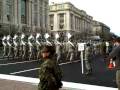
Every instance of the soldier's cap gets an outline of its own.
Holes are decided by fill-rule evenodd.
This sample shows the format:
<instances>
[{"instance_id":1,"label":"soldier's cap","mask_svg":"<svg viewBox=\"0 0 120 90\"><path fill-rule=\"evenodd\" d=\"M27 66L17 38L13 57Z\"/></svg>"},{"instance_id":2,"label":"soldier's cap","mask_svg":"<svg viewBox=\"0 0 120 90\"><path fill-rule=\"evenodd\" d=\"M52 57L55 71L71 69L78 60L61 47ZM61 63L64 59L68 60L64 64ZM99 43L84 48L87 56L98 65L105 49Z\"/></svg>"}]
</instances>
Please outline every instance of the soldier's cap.
<instances>
[{"instance_id":1,"label":"soldier's cap","mask_svg":"<svg viewBox=\"0 0 120 90\"><path fill-rule=\"evenodd\" d=\"M55 54L55 47L53 46L49 46L47 45L43 47L42 52L42 53L49 52L52 54Z\"/></svg>"}]
</instances>

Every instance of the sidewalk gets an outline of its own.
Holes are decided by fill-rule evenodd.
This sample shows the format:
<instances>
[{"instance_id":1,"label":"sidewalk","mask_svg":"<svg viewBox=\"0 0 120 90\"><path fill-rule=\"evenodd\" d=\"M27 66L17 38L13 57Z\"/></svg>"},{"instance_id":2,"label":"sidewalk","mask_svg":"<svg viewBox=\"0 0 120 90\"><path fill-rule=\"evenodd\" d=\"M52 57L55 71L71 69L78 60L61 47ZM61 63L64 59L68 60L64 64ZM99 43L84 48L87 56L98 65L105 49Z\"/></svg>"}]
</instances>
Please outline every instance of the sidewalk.
<instances>
[{"instance_id":1,"label":"sidewalk","mask_svg":"<svg viewBox=\"0 0 120 90\"><path fill-rule=\"evenodd\" d=\"M0 79L0 90L37 90L37 86L30 83L21 82L9 80L6 80Z\"/></svg>"},{"instance_id":2,"label":"sidewalk","mask_svg":"<svg viewBox=\"0 0 120 90\"><path fill-rule=\"evenodd\" d=\"M28 83L17 81L8 80L0 79L0 90L37 90L37 85L35 84ZM63 88L59 90L82 90L84 89L79 89L67 88Z\"/></svg>"},{"instance_id":3,"label":"sidewalk","mask_svg":"<svg viewBox=\"0 0 120 90\"><path fill-rule=\"evenodd\" d=\"M22 77L18 76L6 75L0 74L0 90L37 90L37 86L39 81L39 79L35 78ZM97 90L95 89L100 90L117 90L117 88L106 87L91 85L78 83L68 82L64 82L63 80L63 88L59 90Z\"/></svg>"}]
</instances>

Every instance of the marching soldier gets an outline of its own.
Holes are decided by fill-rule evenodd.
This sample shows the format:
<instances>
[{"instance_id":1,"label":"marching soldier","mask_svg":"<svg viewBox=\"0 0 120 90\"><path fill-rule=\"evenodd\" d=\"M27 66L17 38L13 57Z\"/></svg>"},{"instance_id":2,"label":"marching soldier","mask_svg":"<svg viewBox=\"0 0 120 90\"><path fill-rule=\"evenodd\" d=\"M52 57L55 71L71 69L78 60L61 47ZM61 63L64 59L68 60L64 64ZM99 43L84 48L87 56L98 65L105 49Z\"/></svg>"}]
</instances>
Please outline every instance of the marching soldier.
<instances>
[{"instance_id":1,"label":"marching soldier","mask_svg":"<svg viewBox=\"0 0 120 90\"><path fill-rule=\"evenodd\" d=\"M46 33L44 37L45 37L46 40L45 45L52 46L52 43L47 39L50 37L48 33Z\"/></svg>"},{"instance_id":2,"label":"marching soldier","mask_svg":"<svg viewBox=\"0 0 120 90\"><path fill-rule=\"evenodd\" d=\"M41 42L41 37L40 33L37 33L36 36L36 42L37 54L37 59L38 61L40 57L41 47L42 46L40 42Z\"/></svg>"},{"instance_id":3,"label":"marching soldier","mask_svg":"<svg viewBox=\"0 0 120 90\"><path fill-rule=\"evenodd\" d=\"M67 51L68 49L67 58L68 60L68 57L71 63L74 59L74 48L75 48L73 43L69 41L67 43L67 47L68 48Z\"/></svg>"},{"instance_id":4,"label":"marching soldier","mask_svg":"<svg viewBox=\"0 0 120 90\"><path fill-rule=\"evenodd\" d=\"M92 55L92 49L90 44L88 42L85 47L85 51L84 55L85 53L84 61L85 59L85 63L86 73L84 74L88 75L92 74L92 64L91 66L92 60L91 62L92 58L91 59Z\"/></svg>"},{"instance_id":5,"label":"marching soldier","mask_svg":"<svg viewBox=\"0 0 120 90\"><path fill-rule=\"evenodd\" d=\"M27 57L26 58L27 54L26 56L27 52L27 49L28 51L27 46L27 37L23 32L21 35L21 55L22 59L26 59Z\"/></svg>"},{"instance_id":6,"label":"marching soldier","mask_svg":"<svg viewBox=\"0 0 120 90\"><path fill-rule=\"evenodd\" d=\"M9 50L8 53L8 59L12 53L12 47L13 49L12 45L13 41L11 36L9 35L7 35L7 42Z\"/></svg>"},{"instance_id":7,"label":"marching soldier","mask_svg":"<svg viewBox=\"0 0 120 90\"><path fill-rule=\"evenodd\" d=\"M29 61L32 57L35 59L35 54L34 56L35 52L35 45L34 47L35 41L35 37L31 34L28 38L29 51L30 55L29 57Z\"/></svg>"},{"instance_id":8,"label":"marching soldier","mask_svg":"<svg viewBox=\"0 0 120 90\"><path fill-rule=\"evenodd\" d=\"M5 35L2 39L3 49L4 54L3 52L3 59L6 55L7 51L7 37Z\"/></svg>"},{"instance_id":9,"label":"marching soldier","mask_svg":"<svg viewBox=\"0 0 120 90\"><path fill-rule=\"evenodd\" d=\"M19 56L19 52L20 44L20 39L19 34L15 34L13 38L14 51L14 55L15 57Z\"/></svg>"},{"instance_id":10,"label":"marching soldier","mask_svg":"<svg viewBox=\"0 0 120 90\"><path fill-rule=\"evenodd\" d=\"M62 44L58 41L59 35L57 32L55 35L55 45L56 51L57 61L58 63L61 59L62 55Z\"/></svg>"},{"instance_id":11,"label":"marching soldier","mask_svg":"<svg viewBox=\"0 0 120 90\"><path fill-rule=\"evenodd\" d=\"M56 41L55 45L56 49L57 61L58 63L61 59L62 55L62 44L58 41Z\"/></svg>"},{"instance_id":12,"label":"marching soldier","mask_svg":"<svg viewBox=\"0 0 120 90\"><path fill-rule=\"evenodd\" d=\"M71 63L74 58L74 50L75 46L74 45L70 40L70 38L73 36L69 33L67 33L67 36L68 42L66 43L67 47L66 48L68 53L67 54L67 60L69 57L69 59Z\"/></svg>"}]
</instances>

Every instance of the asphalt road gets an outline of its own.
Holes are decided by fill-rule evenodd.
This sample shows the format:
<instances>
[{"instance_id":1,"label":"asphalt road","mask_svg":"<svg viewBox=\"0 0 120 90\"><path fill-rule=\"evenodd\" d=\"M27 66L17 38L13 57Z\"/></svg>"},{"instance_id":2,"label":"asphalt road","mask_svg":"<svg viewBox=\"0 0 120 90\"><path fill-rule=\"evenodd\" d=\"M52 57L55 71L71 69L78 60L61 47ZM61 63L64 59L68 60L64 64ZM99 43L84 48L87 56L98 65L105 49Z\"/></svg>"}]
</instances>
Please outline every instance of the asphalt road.
<instances>
[{"instance_id":1,"label":"asphalt road","mask_svg":"<svg viewBox=\"0 0 120 90\"><path fill-rule=\"evenodd\" d=\"M110 87L116 87L115 78L115 71L113 70L108 70L105 65L103 58L102 58L99 56L98 56L93 59L93 74L90 76L86 76L81 73L81 65L80 61L74 62L70 64L71 63L67 63L61 64L60 65L62 69L64 74L63 81L73 82L80 83L95 85L105 86ZM16 60L18 61L14 60L0 59L0 73L2 74L15 75L19 76L32 77L37 78L38 76L38 70L41 63L39 60L39 62L35 60L31 61L24 61Z\"/></svg>"}]
</instances>

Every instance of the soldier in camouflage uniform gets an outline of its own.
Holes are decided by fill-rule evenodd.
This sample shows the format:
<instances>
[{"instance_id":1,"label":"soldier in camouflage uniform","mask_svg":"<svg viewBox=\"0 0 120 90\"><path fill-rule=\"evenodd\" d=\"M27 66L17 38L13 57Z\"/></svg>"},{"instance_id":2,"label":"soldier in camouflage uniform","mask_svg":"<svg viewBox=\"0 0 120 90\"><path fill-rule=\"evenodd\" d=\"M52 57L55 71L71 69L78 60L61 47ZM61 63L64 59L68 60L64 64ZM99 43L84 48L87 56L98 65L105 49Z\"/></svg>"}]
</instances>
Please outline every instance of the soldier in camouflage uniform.
<instances>
[{"instance_id":1,"label":"soldier in camouflage uniform","mask_svg":"<svg viewBox=\"0 0 120 90\"><path fill-rule=\"evenodd\" d=\"M42 51L42 56L44 61L41 66L39 72L39 77L40 81L38 85L38 90L60 90L58 89L62 87L62 82L61 81L63 74L62 76L62 72L58 64L57 65L57 61L53 59L54 53L55 55L55 50L53 46L45 46Z\"/></svg>"}]
</instances>

